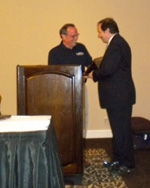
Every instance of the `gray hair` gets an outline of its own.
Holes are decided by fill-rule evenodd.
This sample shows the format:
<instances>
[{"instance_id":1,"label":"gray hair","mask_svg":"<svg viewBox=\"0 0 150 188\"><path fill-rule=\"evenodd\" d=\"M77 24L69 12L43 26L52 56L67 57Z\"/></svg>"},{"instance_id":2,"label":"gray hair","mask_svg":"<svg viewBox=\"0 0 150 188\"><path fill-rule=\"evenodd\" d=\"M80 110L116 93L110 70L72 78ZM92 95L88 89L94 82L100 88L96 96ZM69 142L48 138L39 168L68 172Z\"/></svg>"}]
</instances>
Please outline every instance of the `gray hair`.
<instances>
[{"instance_id":1,"label":"gray hair","mask_svg":"<svg viewBox=\"0 0 150 188\"><path fill-rule=\"evenodd\" d=\"M67 31L68 27L75 27L75 25L71 23L67 23L69 24L65 24L64 27L63 25L59 32L60 36L60 38L62 34L67 35L68 34Z\"/></svg>"}]
</instances>

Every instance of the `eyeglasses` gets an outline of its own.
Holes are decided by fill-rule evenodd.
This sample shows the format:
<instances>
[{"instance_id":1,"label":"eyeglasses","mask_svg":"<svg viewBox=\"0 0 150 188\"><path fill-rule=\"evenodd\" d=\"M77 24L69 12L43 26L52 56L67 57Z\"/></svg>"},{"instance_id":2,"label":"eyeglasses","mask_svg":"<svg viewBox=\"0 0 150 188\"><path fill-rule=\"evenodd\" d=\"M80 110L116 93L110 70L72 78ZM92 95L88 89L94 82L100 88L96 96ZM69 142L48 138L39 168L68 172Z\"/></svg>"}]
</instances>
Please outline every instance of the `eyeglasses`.
<instances>
[{"instance_id":1,"label":"eyeglasses","mask_svg":"<svg viewBox=\"0 0 150 188\"><path fill-rule=\"evenodd\" d=\"M75 34L77 35L66 35L74 39L75 38L79 36L79 34Z\"/></svg>"}]
</instances>

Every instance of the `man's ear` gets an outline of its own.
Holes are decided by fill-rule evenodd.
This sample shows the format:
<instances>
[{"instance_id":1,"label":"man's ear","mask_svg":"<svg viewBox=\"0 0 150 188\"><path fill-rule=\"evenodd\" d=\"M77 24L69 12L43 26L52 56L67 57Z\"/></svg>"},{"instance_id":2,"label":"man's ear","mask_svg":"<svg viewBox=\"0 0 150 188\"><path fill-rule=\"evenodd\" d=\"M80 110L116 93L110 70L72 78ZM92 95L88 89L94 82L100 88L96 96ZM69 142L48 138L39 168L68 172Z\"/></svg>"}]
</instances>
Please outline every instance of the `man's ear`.
<instances>
[{"instance_id":1,"label":"man's ear","mask_svg":"<svg viewBox=\"0 0 150 188\"><path fill-rule=\"evenodd\" d=\"M67 36L63 34L62 33L61 38L62 40L66 39Z\"/></svg>"},{"instance_id":2,"label":"man's ear","mask_svg":"<svg viewBox=\"0 0 150 188\"><path fill-rule=\"evenodd\" d=\"M106 33L110 33L110 29L108 27L105 31Z\"/></svg>"}]
</instances>

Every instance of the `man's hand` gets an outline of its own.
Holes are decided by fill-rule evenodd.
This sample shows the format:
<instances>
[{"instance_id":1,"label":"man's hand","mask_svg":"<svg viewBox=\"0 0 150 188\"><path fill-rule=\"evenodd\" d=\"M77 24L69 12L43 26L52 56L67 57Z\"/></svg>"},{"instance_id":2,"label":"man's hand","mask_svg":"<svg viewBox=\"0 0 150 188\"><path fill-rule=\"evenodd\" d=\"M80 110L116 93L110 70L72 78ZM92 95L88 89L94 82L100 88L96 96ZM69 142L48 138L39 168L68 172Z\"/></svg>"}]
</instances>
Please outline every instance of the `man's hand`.
<instances>
[{"instance_id":1,"label":"man's hand","mask_svg":"<svg viewBox=\"0 0 150 188\"><path fill-rule=\"evenodd\" d=\"M93 79L93 71L91 72L87 75L84 75L83 73L83 78L86 79L90 79L88 78Z\"/></svg>"},{"instance_id":2,"label":"man's hand","mask_svg":"<svg viewBox=\"0 0 150 188\"><path fill-rule=\"evenodd\" d=\"M89 78L93 79L93 71L88 75L88 79Z\"/></svg>"}]
</instances>

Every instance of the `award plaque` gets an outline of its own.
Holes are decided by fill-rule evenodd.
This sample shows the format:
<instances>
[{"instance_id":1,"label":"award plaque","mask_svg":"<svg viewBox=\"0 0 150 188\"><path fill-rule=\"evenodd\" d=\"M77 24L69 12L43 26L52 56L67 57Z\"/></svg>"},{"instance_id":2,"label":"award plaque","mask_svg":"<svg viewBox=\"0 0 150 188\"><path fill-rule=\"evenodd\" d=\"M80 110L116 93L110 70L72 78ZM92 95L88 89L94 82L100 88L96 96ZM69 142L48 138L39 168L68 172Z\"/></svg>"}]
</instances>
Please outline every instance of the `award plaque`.
<instances>
[{"instance_id":1,"label":"award plaque","mask_svg":"<svg viewBox=\"0 0 150 188\"><path fill-rule=\"evenodd\" d=\"M88 67L84 73L82 74L85 76L86 76L91 72L94 70L99 68L103 57L99 57L94 59L93 58L92 64L88 66Z\"/></svg>"}]
</instances>

